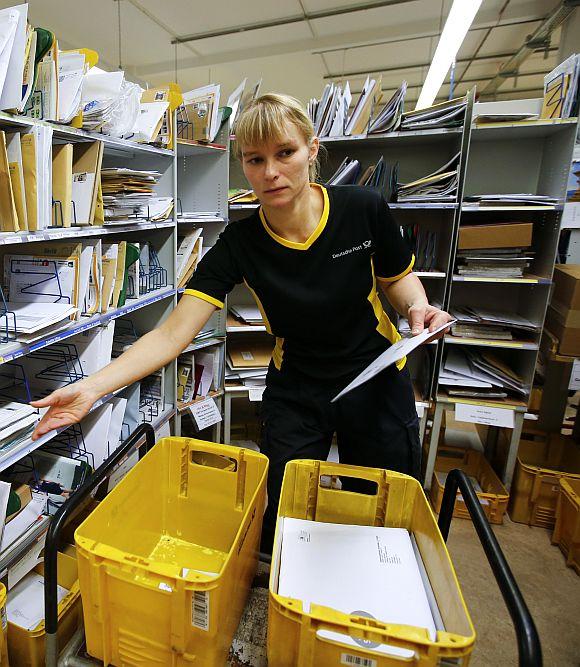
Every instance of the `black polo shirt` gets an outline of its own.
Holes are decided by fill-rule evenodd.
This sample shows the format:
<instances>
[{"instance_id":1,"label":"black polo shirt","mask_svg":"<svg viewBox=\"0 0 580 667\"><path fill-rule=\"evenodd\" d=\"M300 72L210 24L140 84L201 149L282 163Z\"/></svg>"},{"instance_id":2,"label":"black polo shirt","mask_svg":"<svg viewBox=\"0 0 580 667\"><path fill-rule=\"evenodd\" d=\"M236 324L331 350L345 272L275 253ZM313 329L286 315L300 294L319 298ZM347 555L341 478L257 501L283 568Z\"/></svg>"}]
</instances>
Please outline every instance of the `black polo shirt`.
<instances>
[{"instance_id":1,"label":"black polo shirt","mask_svg":"<svg viewBox=\"0 0 580 667\"><path fill-rule=\"evenodd\" d=\"M204 256L188 284L185 293L198 297L222 308L226 296L236 284L244 282L253 293L268 331L277 338L272 360L280 371L290 367L316 378L336 378L360 371L400 336L384 311L377 292L378 281L392 282L411 272L414 259L390 213L385 200L379 192L369 187L312 185L321 189L325 201L320 222L306 242L300 243L289 241L277 235L269 226L261 208L248 218L228 224L216 243Z\"/></svg>"}]
</instances>

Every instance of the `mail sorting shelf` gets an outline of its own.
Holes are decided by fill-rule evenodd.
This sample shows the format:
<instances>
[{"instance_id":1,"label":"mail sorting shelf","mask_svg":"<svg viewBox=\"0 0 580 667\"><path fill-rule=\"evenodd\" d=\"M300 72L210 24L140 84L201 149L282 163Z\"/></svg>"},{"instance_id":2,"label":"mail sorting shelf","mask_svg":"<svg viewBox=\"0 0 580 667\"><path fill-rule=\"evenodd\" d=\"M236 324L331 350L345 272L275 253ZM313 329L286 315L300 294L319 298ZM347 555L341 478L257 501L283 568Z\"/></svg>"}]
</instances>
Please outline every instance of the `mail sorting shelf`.
<instances>
[{"instance_id":1,"label":"mail sorting shelf","mask_svg":"<svg viewBox=\"0 0 580 667\"><path fill-rule=\"evenodd\" d=\"M510 444L503 470L503 480L508 489L511 484L523 422L533 381L539 346L539 340L550 292L551 278L558 244L559 230L570 157L577 129L577 118L563 121L545 121L472 127L465 180L465 196L492 193L527 193L552 196L556 199L556 204L524 206L478 206L465 199L461 205L458 228L452 255L451 279L448 285L448 308L476 304L524 316L537 326L537 331L518 341L484 340L463 340L447 335L442 345L441 362L447 349L463 344L500 354L521 377L529 393L520 400L510 398L487 401L483 398L453 398L440 389L436 389L436 404L425 474L425 487L430 488L439 438L442 415L445 410L456 410L457 405L471 405L476 413L480 408L486 413L480 423L490 423L485 450L494 449L498 428L494 419L499 416L504 424L512 425ZM515 221L533 223L532 248L534 252L530 273L521 278L497 278L493 276L459 276L454 270L459 231L464 224L491 223Z\"/></svg>"},{"instance_id":2,"label":"mail sorting shelf","mask_svg":"<svg viewBox=\"0 0 580 667\"><path fill-rule=\"evenodd\" d=\"M57 566L57 554L61 532L66 526L82 509L89 494L110 475L123 459L138 448L139 456L143 455L154 445L155 437L151 427L143 425L136 429L111 457L104 462L96 472L57 512L47 535L45 553L45 597L46 667L54 667L58 665L90 665L99 663L81 655L84 638L84 630L80 627L65 647L58 646ZM518 646L518 664L522 667L542 667L542 654L540 641L534 622L499 544L487 520L468 476L460 470L453 470L448 474L438 526L444 541L448 538L457 492L461 491L484 551L513 622Z\"/></svg>"}]
</instances>

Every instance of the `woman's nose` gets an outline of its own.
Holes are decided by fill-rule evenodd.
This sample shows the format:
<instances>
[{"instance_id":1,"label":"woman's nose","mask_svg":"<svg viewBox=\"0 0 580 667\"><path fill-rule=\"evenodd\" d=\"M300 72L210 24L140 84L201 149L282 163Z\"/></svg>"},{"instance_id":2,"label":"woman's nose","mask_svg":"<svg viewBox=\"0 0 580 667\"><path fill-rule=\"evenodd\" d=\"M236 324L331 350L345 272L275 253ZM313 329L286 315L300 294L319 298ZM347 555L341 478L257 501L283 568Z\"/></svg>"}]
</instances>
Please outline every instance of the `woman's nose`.
<instances>
[{"instance_id":1,"label":"woman's nose","mask_svg":"<svg viewBox=\"0 0 580 667\"><path fill-rule=\"evenodd\" d=\"M277 167L274 161L266 161L265 166L265 176L268 178L275 178L277 175Z\"/></svg>"}]
</instances>

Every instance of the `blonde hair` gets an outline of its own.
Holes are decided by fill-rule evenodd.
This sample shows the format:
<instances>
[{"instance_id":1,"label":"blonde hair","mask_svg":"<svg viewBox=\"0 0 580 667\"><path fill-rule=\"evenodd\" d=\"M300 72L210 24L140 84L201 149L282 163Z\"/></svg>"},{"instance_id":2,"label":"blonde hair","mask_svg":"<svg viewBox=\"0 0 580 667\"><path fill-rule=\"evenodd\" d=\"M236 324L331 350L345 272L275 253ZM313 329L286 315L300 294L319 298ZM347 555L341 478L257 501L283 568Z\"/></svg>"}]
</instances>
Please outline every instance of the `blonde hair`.
<instances>
[{"instance_id":1,"label":"blonde hair","mask_svg":"<svg viewBox=\"0 0 580 667\"><path fill-rule=\"evenodd\" d=\"M314 126L299 100L287 95L271 93L259 97L252 101L243 111L236 123L235 130L235 151L238 158L242 159L242 146L257 145L262 143L281 139L283 127L286 122L293 123L309 146L315 135ZM316 181L319 176L320 166L318 156L309 164L309 177L311 181Z\"/></svg>"}]
</instances>

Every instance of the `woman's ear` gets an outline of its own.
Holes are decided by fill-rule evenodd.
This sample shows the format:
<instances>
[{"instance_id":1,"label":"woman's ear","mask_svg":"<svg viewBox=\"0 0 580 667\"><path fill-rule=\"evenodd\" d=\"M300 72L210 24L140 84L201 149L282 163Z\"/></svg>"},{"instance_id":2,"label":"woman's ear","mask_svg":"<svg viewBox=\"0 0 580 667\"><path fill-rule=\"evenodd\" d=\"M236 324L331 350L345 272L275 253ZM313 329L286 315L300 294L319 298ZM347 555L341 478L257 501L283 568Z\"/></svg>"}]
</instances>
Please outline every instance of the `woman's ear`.
<instances>
[{"instance_id":1,"label":"woman's ear","mask_svg":"<svg viewBox=\"0 0 580 667\"><path fill-rule=\"evenodd\" d=\"M309 151L309 162L313 162L316 158L318 154L320 144L318 136L314 136L310 142Z\"/></svg>"}]
</instances>

